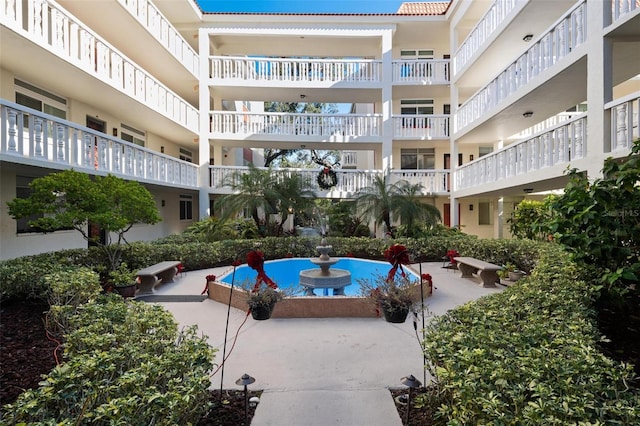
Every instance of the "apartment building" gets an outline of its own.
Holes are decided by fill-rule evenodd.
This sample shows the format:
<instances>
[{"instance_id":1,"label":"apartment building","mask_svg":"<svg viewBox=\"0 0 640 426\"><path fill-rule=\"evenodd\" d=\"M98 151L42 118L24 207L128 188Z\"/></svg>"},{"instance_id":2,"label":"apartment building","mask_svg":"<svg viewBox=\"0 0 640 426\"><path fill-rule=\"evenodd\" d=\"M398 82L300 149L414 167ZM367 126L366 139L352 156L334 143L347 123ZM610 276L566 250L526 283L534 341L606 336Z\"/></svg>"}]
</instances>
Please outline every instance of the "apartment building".
<instances>
[{"instance_id":1,"label":"apartment building","mask_svg":"<svg viewBox=\"0 0 640 426\"><path fill-rule=\"evenodd\" d=\"M51 250L86 246L86 242L72 230L38 235L7 215L6 201L28 194L28 182L41 175L70 168L94 175L112 174L143 183L153 195L164 221L154 226L140 225L129 231L128 240L148 240L183 231L188 225L210 214L213 199L231 190L223 185L224 177L253 163L260 166L264 148L339 150L342 159L335 187L315 189L319 197L350 200L378 174L390 181L406 180L423 185L423 201L438 206L447 224L484 237L508 237L507 219L518 201L565 187L565 169L574 167L596 178L606 157L625 157L638 134L640 86L640 6L636 0L464 0L406 3L394 14L290 14L204 13L194 0L115 0L95 2L71 0L0 0L0 259ZM333 103L353 106L336 114L265 113L264 101ZM315 182L320 169L278 170L273 173L300 173Z\"/></svg>"}]
</instances>

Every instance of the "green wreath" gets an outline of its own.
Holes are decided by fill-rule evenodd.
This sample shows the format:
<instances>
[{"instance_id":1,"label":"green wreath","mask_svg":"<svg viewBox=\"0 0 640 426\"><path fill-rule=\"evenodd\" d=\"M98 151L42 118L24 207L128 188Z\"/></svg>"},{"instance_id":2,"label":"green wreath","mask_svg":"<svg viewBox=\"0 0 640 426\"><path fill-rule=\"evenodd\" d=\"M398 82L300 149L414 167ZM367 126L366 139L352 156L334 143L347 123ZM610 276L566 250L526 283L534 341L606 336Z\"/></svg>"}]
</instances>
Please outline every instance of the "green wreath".
<instances>
[{"instance_id":1,"label":"green wreath","mask_svg":"<svg viewBox=\"0 0 640 426\"><path fill-rule=\"evenodd\" d=\"M320 188L324 190L327 190L337 185L338 180L336 172L330 168L326 167L320 171L317 177L317 182Z\"/></svg>"}]
</instances>

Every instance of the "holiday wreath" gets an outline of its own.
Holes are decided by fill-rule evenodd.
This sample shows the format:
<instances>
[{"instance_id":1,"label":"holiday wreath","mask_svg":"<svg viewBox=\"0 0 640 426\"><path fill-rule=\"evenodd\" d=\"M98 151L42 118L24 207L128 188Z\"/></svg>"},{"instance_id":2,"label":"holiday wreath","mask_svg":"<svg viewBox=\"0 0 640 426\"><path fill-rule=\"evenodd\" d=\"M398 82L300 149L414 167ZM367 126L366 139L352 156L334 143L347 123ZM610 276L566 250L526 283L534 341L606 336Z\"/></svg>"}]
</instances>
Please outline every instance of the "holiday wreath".
<instances>
[{"instance_id":1,"label":"holiday wreath","mask_svg":"<svg viewBox=\"0 0 640 426\"><path fill-rule=\"evenodd\" d=\"M321 189L326 190L331 188L337 185L338 180L337 179L337 175L335 171L328 167L326 167L320 171L317 177L317 183Z\"/></svg>"}]
</instances>

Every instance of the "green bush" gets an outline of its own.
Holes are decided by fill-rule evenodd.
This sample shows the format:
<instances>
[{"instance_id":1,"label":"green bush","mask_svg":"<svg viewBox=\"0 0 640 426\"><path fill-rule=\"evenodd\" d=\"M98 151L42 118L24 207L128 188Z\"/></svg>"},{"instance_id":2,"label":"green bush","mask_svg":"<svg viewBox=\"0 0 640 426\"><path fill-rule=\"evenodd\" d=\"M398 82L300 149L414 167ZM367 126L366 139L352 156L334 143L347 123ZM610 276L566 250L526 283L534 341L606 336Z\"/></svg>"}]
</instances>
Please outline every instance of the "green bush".
<instances>
[{"instance_id":1,"label":"green bush","mask_svg":"<svg viewBox=\"0 0 640 426\"><path fill-rule=\"evenodd\" d=\"M597 348L598 336L590 306L595 296L594 289L581 280L574 264L563 261L563 253L556 245L546 245L538 265L528 280L497 295L486 297L453 310L433 321L426 329L424 343L428 366L435 380L435 398L440 401L436 416L437 424L461 425L466 424L538 425L543 424L640 424L640 396L627 386L633 378L632 368L605 357Z\"/></svg>"},{"instance_id":2,"label":"green bush","mask_svg":"<svg viewBox=\"0 0 640 426\"><path fill-rule=\"evenodd\" d=\"M179 332L171 314L158 306L135 302L125 302L119 296L107 295L87 304L68 320L71 331L66 335L65 362L52 370L36 389L24 392L15 403L4 407L3 424L73 424L114 425L148 424L167 425L196 423L206 409L207 390L210 385L209 375L215 351L208 346L205 337L198 337L194 326Z\"/></svg>"}]
</instances>

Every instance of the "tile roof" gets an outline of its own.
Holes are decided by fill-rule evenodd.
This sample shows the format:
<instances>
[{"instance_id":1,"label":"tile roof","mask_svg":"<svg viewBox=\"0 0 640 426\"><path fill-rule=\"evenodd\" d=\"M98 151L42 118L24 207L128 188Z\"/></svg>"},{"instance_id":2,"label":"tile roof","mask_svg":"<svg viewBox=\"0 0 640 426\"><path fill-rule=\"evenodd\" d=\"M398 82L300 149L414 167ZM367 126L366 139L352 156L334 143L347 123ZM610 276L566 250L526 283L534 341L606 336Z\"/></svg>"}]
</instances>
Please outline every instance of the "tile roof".
<instances>
[{"instance_id":1,"label":"tile roof","mask_svg":"<svg viewBox=\"0 0 640 426\"><path fill-rule=\"evenodd\" d=\"M406 2L402 3L396 14L403 15L440 15L445 13L449 6L450 1L443 1L441 2Z\"/></svg>"}]
</instances>

